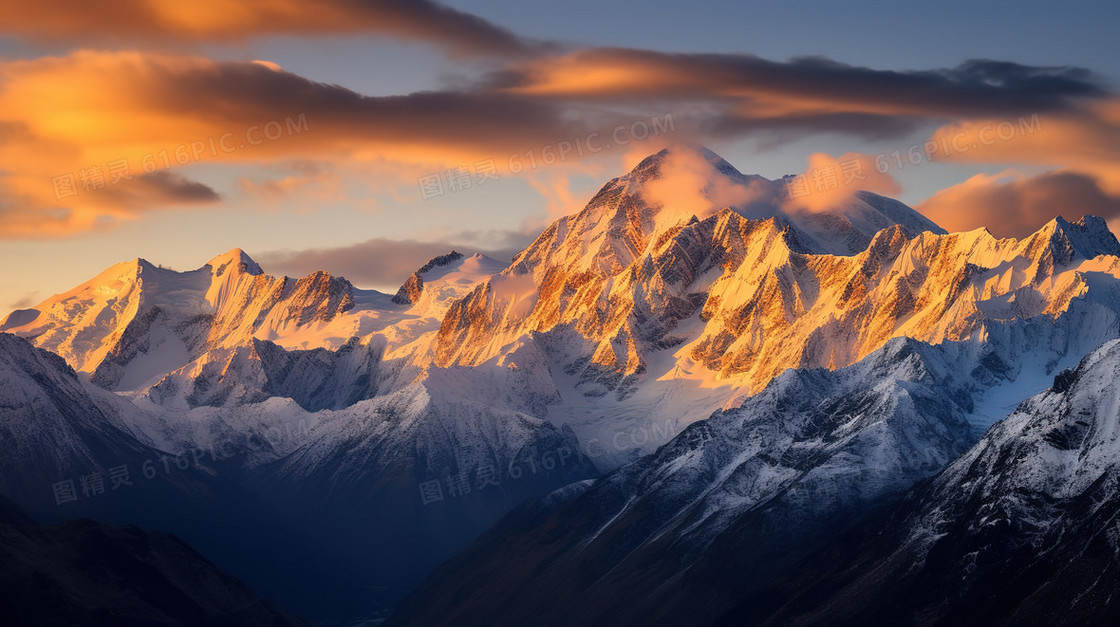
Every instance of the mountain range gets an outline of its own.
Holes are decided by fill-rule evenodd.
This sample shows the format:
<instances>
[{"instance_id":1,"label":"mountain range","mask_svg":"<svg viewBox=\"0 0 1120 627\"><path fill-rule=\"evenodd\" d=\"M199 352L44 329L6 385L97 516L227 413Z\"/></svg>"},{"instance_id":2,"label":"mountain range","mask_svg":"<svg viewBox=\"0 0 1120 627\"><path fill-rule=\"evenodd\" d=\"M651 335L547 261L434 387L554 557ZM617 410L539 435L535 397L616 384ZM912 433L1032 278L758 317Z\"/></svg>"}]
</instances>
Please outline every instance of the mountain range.
<instances>
[{"instance_id":1,"label":"mountain range","mask_svg":"<svg viewBox=\"0 0 1120 627\"><path fill-rule=\"evenodd\" d=\"M395 624L849 623L885 617L908 622L992 622L1042 616L1074 622L1108 616L1117 564L1110 495L1116 480L1113 430L1120 410L1113 387L1120 334L1120 244L1101 218L1053 219L1025 238L997 238L984 229L950 234L899 201L859 190L811 210L791 198L785 181L745 175L707 148L662 150L602 187L582 211L556 220L509 263L451 250L418 268L394 295L363 289L323 271L300 278L273 277L236 248L184 273L138 259L113 266L79 287L7 316L0 328L0 443L8 450L0 492L44 523L82 516L174 533L273 603L320 624L388 620ZM85 493L91 475L118 476L124 466L138 485ZM60 502L57 484L74 481L75 498Z\"/></svg>"}]
</instances>

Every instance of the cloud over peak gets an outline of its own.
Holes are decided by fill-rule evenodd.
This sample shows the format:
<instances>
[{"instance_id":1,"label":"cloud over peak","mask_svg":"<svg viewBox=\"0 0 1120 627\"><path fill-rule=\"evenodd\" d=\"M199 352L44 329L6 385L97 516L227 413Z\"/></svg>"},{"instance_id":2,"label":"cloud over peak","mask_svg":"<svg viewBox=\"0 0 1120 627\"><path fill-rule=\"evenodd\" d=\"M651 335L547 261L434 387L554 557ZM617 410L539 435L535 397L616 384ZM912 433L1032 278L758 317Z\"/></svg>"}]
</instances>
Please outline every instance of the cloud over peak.
<instances>
[{"instance_id":1,"label":"cloud over peak","mask_svg":"<svg viewBox=\"0 0 1120 627\"><path fill-rule=\"evenodd\" d=\"M949 231L964 231L984 227L998 237L1024 237L1034 232L1043 224L1058 215L1072 221L1088 214L1101 217L1111 222L1120 218L1120 195L1111 194L1102 188L1098 180L1090 175L1069 171L1048 172L1033 177L1009 170L994 175L978 174L959 184L940 191L916 206L919 211Z\"/></svg>"}]
</instances>

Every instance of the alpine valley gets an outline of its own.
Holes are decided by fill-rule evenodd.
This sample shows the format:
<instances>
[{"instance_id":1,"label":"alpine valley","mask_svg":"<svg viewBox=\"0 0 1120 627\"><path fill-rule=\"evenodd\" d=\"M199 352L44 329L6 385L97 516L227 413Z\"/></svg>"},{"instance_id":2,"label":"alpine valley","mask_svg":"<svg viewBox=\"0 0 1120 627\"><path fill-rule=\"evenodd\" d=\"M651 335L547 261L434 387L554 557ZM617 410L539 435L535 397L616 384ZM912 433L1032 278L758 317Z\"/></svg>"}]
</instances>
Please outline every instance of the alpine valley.
<instances>
[{"instance_id":1,"label":"alpine valley","mask_svg":"<svg viewBox=\"0 0 1120 627\"><path fill-rule=\"evenodd\" d=\"M510 262L451 250L418 268L394 295L363 289L323 271L301 278L271 276L241 249L227 252L190 271L178 272L137 259L115 265L80 286L8 315L0 325L0 492L6 499L0 533L23 534L21 558L0 564L5 581L26 570L36 542L53 543L57 596L77 615L91 604L64 584L81 565L73 534L109 537L121 563L157 564L150 585L177 589L176 603L148 603L169 624L293 624L295 616L322 625L563 625L1105 622L1120 614L1120 387L1120 244L1102 219L1087 215L1071 222L1057 215L1023 239L998 239L985 229L951 234L899 201L859 190L811 210L790 197L788 182L744 174L706 148L671 147L605 184L580 212L556 220Z\"/></svg>"}]
</instances>

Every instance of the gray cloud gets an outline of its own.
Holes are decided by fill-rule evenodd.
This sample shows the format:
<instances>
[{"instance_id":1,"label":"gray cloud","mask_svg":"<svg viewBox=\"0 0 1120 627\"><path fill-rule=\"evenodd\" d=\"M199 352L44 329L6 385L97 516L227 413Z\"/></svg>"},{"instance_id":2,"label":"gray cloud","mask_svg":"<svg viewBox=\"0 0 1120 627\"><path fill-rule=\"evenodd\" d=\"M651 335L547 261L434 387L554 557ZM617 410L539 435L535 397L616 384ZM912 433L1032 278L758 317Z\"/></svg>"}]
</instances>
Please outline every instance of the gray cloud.
<instances>
[{"instance_id":1,"label":"gray cloud","mask_svg":"<svg viewBox=\"0 0 1120 627\"><path fill-rule=\"evenodd\" d=\"M824 57L800 57L782 63L747 54L678 54L623 48L595 48L578 51L567 56L541 58L488 75L480 85L485 89L524 94L551 101L615 103L672 103L675 108L702 103L710 115L699 126L714 133L748 133L760 130L788 130L842 132L874 138L909 133L922 125L963 118L1019 115L1077 110L1086 101L1110 95L1087 69L1072 67L1040 67L986 59L971 60L953 68L916 71L881 70L844 64Z\"/></svg>"},{"instance_id":2,"label":"gray cloud","mask_svg":"<svg viewBox=\"0 0 1120 627\"><path fill-rule=\"evenodd\" d=\"M625 48L595 48L580 51L566 57L544 59L491 75L488 85L497 88L530 87L547 80L550 71L563 66L576 69L609 67L643 71L644 84L619 81L617 90L604 90L596 95L605 98L658 95L686 100L700 97L735 98L736 93L773 94L867 105L887 105L891 109L912 114L985 116L1066 109L1074 98L1105 96L1104 90L1088 69L1073 67L1042 67L985 59L969 60L954 68L917 71L879 70L845 64L825 57L799 57L786 62L774 61L748 54L677 54ZM571 87L579 94L579 84Z\"/></svg>"},{"instance_id":3,"label":"gray cloud","mask_svg":"<svg viewBox=\"0 0 1120 627\"><path fill-rule=\"evenodd\" d=\"M202 183L189 180L173 172L165 170L148 173L136 179L137 193L146 199L168 203L197 203L214 202L220 199L218 193L208 186Z\"/></svg>"},{"instance_id":4,"label":"gray cloud","mask_svg":"<svg viewBox=\"0 0 1120 627\"><path fill-rule=\"evenodd\" d=\"M266 252L254 256L267 273L294 276L304 276L317 270L324 270L346 278L356 285L394 291L413 272L432 258L456 250L465 254L481 253L504 262L512 261L513 256L532 241L532 236L511 231L483 232L464 231L451 237L446 241L396 240L384 238L376 238L344 247L310 249L295 251L283 250ZM480 245L480 240L487 241L489 245Z\"/></svg>"},{"instance_id":5,"label":"gray cloud","mask_svg":"<svg viewBox=\"0 0 1120 627\"><path fill-rule=\"evenodd\" d=\"M1048 112L1041 134L1063 143L1056 121L1067 119L1115 131L1115 122L1106 109L1116 104L1086 69L1033 67L1003 61L975 60L950 69L906 72L860 68L817 57L776 62L741 54L674 54L628 49L591 49L560 57L540 57L463 88L374 97L256 63L220 62L194 57L89 51L13 64L0 91L12 118L1 131L13 170L37 160L66 171L59 161L69 155L102 153L111 148L169 145L188 127L198 136L178 137L179 146L204 145L204 139L226 138L234 148L206 152L215 162L274 163L295 159L336 163L381 159L415 169L417 175L491 158L498 169L510 168L510 155L543 154L545 148L598 134L598 144L610 146L614 130L656 118L674 120L672 141L706 142L769 134L763 142L822 133L841 133L875 139L906 136L923 129L976 120ZM8 170L0 174L0 186L11 183L6 199L17 212L0 204L0 234L22 236L71 232L115 224L122 211L145 211L172 204L218 201L213 189L164 174L101 192L60 200L46 184L30 184ZM119 124L90 136L46 132L57 127L58 108L27 106L22 92L48 81L64 92L67 115L152 120L144 125ZM274 141L252 142L247 134L262 127L279 129ZM275 196L286 188L264 184L254 191ZM1111 151L1106 132L1087 135ZM86 84L104 85L104 91L92 94ZM286 132L298 118L299 132Z\"/></svg>"},{"instance_id":6,"label":"gray cloud","mask_svg":"<svg viewBox=\"0 0 1120 627\"><path fill-rule=\"evenodd\" d=\"M621 84L617 91L587 93L559 88L559 93L538 93L510 86L527 87L548 79L539 75L555 58L546 59L471 88L372 98L335 85L317 83L290 73L273 71L256 64L218 63L186 69L154 63L145 76L150 107L204 119L223 115L229 128L242 128L298 113L307 116L312 131L263 148L267 150L361 142L406 143L485 153L509 154L596 132L605 136L616 126L634 121L640 116L674 114L683 132L696 134L700 140L766 131L797 133L837 132L873 138L896 137L952 119L1073 110L1085 100L1107 95L1085 70L1074 68L1043 68L996 61L970 61L954 69L916 72L883 71L851 66L820 58L775 62L747 55L671 55L649 51L598 49L564 57L579 66L615 65L642 71L649 85ZM578 103L605 99L616 101L619 107L586 109Z\"/></svg>"},{"instance_id":7,"label":"gray cloud","mask_svg":"<svg viewBox=\"0 0 1120 627\"><path fill-rule=\"evenodd\" d=\"M39 291L33 291L27 293L17 300L9 304L8 310L27 309L37 304L42 300L39 295Z\"/></svg>"}]
</instances>

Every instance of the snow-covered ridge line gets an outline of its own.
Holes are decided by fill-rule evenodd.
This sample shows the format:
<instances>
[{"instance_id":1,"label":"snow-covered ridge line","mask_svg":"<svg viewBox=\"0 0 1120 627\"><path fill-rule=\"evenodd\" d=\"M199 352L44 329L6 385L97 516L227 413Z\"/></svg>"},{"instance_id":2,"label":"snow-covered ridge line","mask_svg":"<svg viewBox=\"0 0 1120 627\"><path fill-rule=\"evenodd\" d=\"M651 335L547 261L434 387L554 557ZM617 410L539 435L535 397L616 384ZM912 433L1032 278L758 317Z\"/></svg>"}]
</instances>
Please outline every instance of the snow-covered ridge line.
<instances>
[{"instance_id":1,"label":"snow-covered ridge line","mask_svg":"<svg viewBox=\"0 0 1120 627\"><path fill-rule=\"evenodd\" d=\"M708 184L683 206L665 195L662 186L675 183L681 155L664 150L603 186L582 211L554 222L509 265L453 251L429 261L409 278L395 296L355 288L344 279L320 272L298 279L269 277L242 250L229 251L195 271L176 273L139 260L115 266L84 285L7 318L1 327L58 353L100 385L170 407L256 403L275 394L296 398L307 408L333 407L396 391L448 369L461 369L482 382L492 377L491 368L518 369L518 392L503 396L503 409L531 414L571 428L581 441L605 441L620 432L667 431L671 434L721 408L733 407L789 368L838 368L856 363L894 338L998 345L1013 380L1019 375L1025 328L1039 346L1028 387L1070 354L1112 338L1120 312L1120 245L1101 219L1088 216L1072 223L1058 217L1024 239L997 239L984 229L949 234L899 202L862 191L831 210L787 211L782 183L743 174L709 150L698 161ZM1003 400L991 400L974 422L987 425L1004 409ZM621 449L607 467L628 459L631 451ZM659 438L636 447L647 452L665 441Z\"/></svg>"},{"instance_id":2,"label":"snow-covered ridge line","mask_svg":"<svg viewBox=\"0 0 1120 627\"><path fill-rule=\"evenodd\" d=\"M622 388L653 368L658 351L673 350L670 368L648 373L649 378L691 377L707 386L744 387L755 392L787 367L839 367L853 363L896 336L932 342L983 338L990 321L1058 314L1092 290L1106 307L1117 310L1112 280L1118 277L1120 245L1102 220L1088 215L1073 224L1058 217L1025 239L997 239L985 230L947 234L904 205L868 193L857 194L854 204L809 217L784 213L776 194L736 207L713 206L666 221L667 208L649 204L647 187L662 181L660 170L670 157L664 152L647 158L629 174L609 182L580 213L557 220L507 268L452 305L442 324L435 348L438 365L474 365L496 357L527 335L570 329L591 345L587 377L617 377ZM871 215L884 224L856 251L838 256L812 229L825 218L837 236L861 232L855 225L872 223ZM768 185L763 178L743 176L726 164L709 173L735 184Z\"/></svg>"},{"instance_id":3,"label":"snow-covered ridge line","mask_svg":"<svg viewBox=\"0 0 1120 627\"><path fill-rule=\"evenodd\" d=\"M458 254L428 265L442 272L427 272L428 288L416 303L398 303L378 291L357 289L345 279L319 270L301 279L268 276L243 250L235 249L214 258L195 271L178 272L157 267L142 259L115 265L80 286L45 300L33 309L14 311L0 325L0 329L26 338L63 356L76 369L90 374L97 383L111 389L125 391L145 390L173 372L197 377L208 363L226 362L252 348L254 341L269 341L289 349L340 348L359 337L367 344L372 333L381 332L387 343L394 346L407 344L437 325L445 304L483 277L502 268L502 264L480 256L465 258Z\"/></svg>"}]
</instances>

